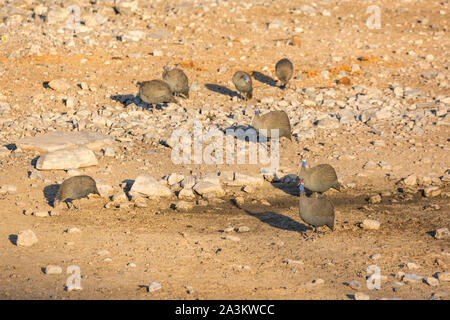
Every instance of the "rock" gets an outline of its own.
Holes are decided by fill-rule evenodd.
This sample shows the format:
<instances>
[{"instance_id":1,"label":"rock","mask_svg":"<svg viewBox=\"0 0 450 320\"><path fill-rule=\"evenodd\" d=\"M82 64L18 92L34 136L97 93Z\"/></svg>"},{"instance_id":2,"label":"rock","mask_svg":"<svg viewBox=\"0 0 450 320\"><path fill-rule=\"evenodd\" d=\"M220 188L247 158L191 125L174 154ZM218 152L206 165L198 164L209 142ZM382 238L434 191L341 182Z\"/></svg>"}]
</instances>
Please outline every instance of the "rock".
<instances>
[{"instance_id":1,"label":"rock","mask_svg":"<svg viewBox=\"0 0 450 320\"><path fill-rule=\"evenodd\" d=\"M183 187L185 189L192 189L196 182L195 178L191 176L186 176L188 177L184 177L184 178L180 183L181 187Z\"/></svg>"},{"instance_id":2,"label":"rock","mask_svg":"<svg viewBox=\"0 0 450 320\"><path fill-rule=\"evenodd\" d=\"M448 228L438 228L440 229L436 229L434 234L434 238L439 240L446 239L450 239L450 232Z\"/></svg>"},{"instance_id":3,"label":"rock","mask_svg":"<svg viewBox=\"0 0 450 320\"><path fill-rule=\"evenodd\" d=\"M71 109L75 107L77 105L78 101L76 98L72 97L68 97L65 101L66 107Z\"/></svg>"},{"instance_id":4,"label":"rock","mask_svg":"<svg viewBox=\"0 0 450 320\"><path fill-rule=\"evenodd\" d=\"M436 275L438 276L438 280L442 282L449 282L450 280L450 272L440 272Z\"/></svg>"},{"instance_id":5,"label":"rock","mask_svg":"<svg viewBox=\"0 0 450 320\"><path fill-rule=\"evenodd\" d=\"M60 266L52 265L48 265L45 269L45 274L61 274L62 272L62 268Z\"/></svg>"},{"instance_id":6,"label":"rock","mask_svg":"<svg viewBox=\"0 0 450 320\"><path fill-rule=\"evenodd\" d=\"M425 280L425 281L429 286L434 287L440 286L439 285L439 280L433 277L427 277Z\"/></svg>"},{"instance_id":7,"label":"rock","mask_svg":"<svg viewBox=\"0 0 450 320\"><path fill-rule=\"evenodd\" d=\"M61 170L74 169L91 166L97 165L98 161L93 151L83 147L67 150L66 149L50 152L39 157L36 163L36 169L41 170Z\"/></svg>"},{"instance_id":8,"label":"rock","mask_svg":"<svg viewBox=\"0 0 450 320\"><path fill-rule=\"evenodd\" d=\"M380 203L382 199L381 196L382 195L376 194L378 195L374 195L369 198L368 201L371 204L375 204Z\"/></svg>"},{"instance_id":9,"label":"rock","mask_svg":"<svg viewBox=\"0 0 450 320\"><path fill-rule=\"evenodd\" d=\"M68 233L81 233L81 230L79 228L75 227L73 227L66 229L65 232Z\"/></svg>"},{"instance_id":10,"label":"rock","mask_svg":"<svg viewBox=\"0 0 450 320\"><path fill-rule=\"evenodd\" d=\"M403 180L403 183L407 186L415 186L417 183L417 176L414 174L412 174L410 175Z\"/></svg>"},{"instance_id":11,"label":"rock","mask_svg":"<svg viewBox=\"0 0 450 320\"><path fill-rule=\"evenodd\" d=\"M161 284L160 284L156 282L151 282L148 287L148 292L154 292L161 289L162 288Z\"/></svg>"},{"instance_id":12,"label":"rock","mask_svg":"<svg viewBox=\"0 0 450 320\"><path fill-rule=\"evenodd\" d=\"M425 197L435 197L440 195L442 191L438 186L430 186L425 188L423 193Z\"/></svg>"},{"instance_id":13,"label":"rock","mask_svg":"<svg viewBox=\"0 0 450 320\"><path fill-rule=\"evenodd\" d=\"M355 290L359 290L361 288L361 284L356 280L352 280L349 284L350 287Z\"/></svg>"},{"instance_id":14,"label":"rock","mask_svg":"<svg viewBox=\"0 0 450 320\"><path fill-rule=\"evenodd\" d=\"M196 197L192 189L181 189L183 190L179 191L178 196L179 199L187 200L194 199Z\"/></svg>"},{"instance_id":15,"label":"rock","mask_svg":"<svg viewBox=\"0 0 450 320\"><path fill-rule=\"evenodd\" d=\"M264 180L263 176L258 176L256 177L244 174L238 173L236 172L234 176L234 180L231 182L226 183L231 186L241 186L239 187L248 186L256 186L264 184Z\"/></svg>"},{"instance_id":16,"label":"rock","mask_svg":"<svg viewBox=\"0 0 450 320\"><path fill-rule=\"evenodd\" d=\"M66 91L72 88L72 87L66 80L62 79L57 79L50 81L48 84L48 86L54 90L59 91Z\"/></svg>"},{"instance_id":17,"label":"rock","mask_svg":"<svg viewBox=\"0 0 450 320\"><path fill-rule=\"evenodd\" d=\"M189 202L184 201L180 201L175 204L176 210L183 211L188 211L192 210L193 206L193 204Z\"/></svg>"},{"instance_id":18,"label":"rock","mask_svg":"<svg viewBox=\"0 0 450 320\"><path fill-rule=\"evenodd\" d=\"M378 230L380 226L380 222L379 222L376 220L365 219L362 223L361 226L363 229L372 230Z\"/></svg>"},{"instance_id":19,"label":"rock","mask_svg":"<svg viewBox=\"0 0 450 320\"><path fill-rule=\"evenodd\" d=\"M420 266L415 263L411 262L408 262L407 264L407 268L410 270L416 270L420 268Z\"/></svg>"},{"instance_id":20,"label":"rock","mask_svg":"<svg viewBox=\"0 0 450 320\"><path fill-rule=\"evenodd\" d=\"M413 272L409 272L405 274L402 279L404 283L419 283L423 282L423 277Z\"/></svg>"},{"instance_id":21,"label":"rock","mask_svg":"<svg viewBox=\"0 0 450 320\"><path fill-rule=\"evenodd\" d=\"M318 128L331 129L335 129L339 127L340 125L339 120L335 117L327 117L323 119L322 119L317 122L317 126Z\"/></svg>"},{"instance_id":22,"label":"rock","mask_svg":"<svg viewBox=\"0 0 450 320\"><path fill-rule=\"evenodd\" d=\"M99 192L101 197L106 198L111 195L112 195L113 191L113 189L111 185L107 184L102 182L97 179L96 182L97 189Z\"/></svg>"},{"instance_id":23,"label":"rock","mask_svg":"<svg viewBox=\"0 0 450 320\"><path fill-rule=\"evenodd\" d=\"M32 230L26 230L18 233L17 238L17 246L24 247L28 247L33 245L38 242L38 239L35 234Z\"/></svg>"},{"instance_id":24,"label":"rock","mask_svg":"<svg viewBox=\"0 0 450 320\"><path fill-rule=\"evenodd\" d=\"M49 216L49 212L47 211L36 211L31 214L37 217L47 217Z\"/></svg>"},{"instance_id":25,"label":"rock","mask_svg":"<svg viewBox=\"0 0 450 320\"><path fill-rule=\"evenodd\" d=\"M356 294L355 292L354 299L357 300L370 300L370 299L369 295L365 294L361 292L357 292Z\"/></svg>"},{"instance_id":26,"label":"rock","mask_svg":"<svg viewBox=\"0 0 450 320\"><path fill-rule=\"evenodd\" d=\"M16 146L24 151L26 150L37 151L42 153L54 151L62 149L68 149L82 146L94 151L99 151L107 146L113 145L114 141L112 137L100 133L88 131L73 132L53 131L42 135L37 135L33 137L27 137L16 142Z\"/></svg>"},{"instance_id":27,"label":"rock","mask_svg":"<svg viewBox=\"0 0 450 320\"><path fill-rule=\"evenodd\" d=\"M373 260L377 260L381 258L381 254L377 253L378 254L374 254L369 257L369 258Z\"/></svg>"},{"instance_id":28,"label":"rock","mask_svg":"<svg viewBox=\"0 0 450 320\"><path fill-rule=\"evenodd\" d=\"M151 176L147 174L140 174L136 179L133 184L130 190L130 194L138 193L148 197L170 197L172 194L169 188L159 183Z\"/></svg>"},{"instance_id":29,"label":"rock","mask_svg":"<svg viewBox=\"0 0 450 320\"><path fill-rule=\"evenodd\" d=\"M197 183L196 183L194 187L193 188L194 191L200 195L203 195L208 193L212 193L218 196L220 196L224 195L224 191L221 186L220 184L217 184L206 181L202 181Z\"/></svg>"},{"instance_id":30,"label":"rock","mask_svg":"<svg viewBox=\"0 0 450 320\"><path fill-rule=\"evenodd\" d=\"M0 186L0 194L7 194L12 195L16 194L17 190L17 187L14 185L7 184L5 185Z\"/></svg>"},{"instance_id":31,"label":"rock","mask_svg":"<svg viewBox=\"0 0 450 320\"><path fill-rule=\"evenodd\" d=\"M167 177L167 181L170 187L184 180L184 176L183 175L175 174L177 173L172 173Z\"/></svg>"},{"instance_id":32,"label":"rock","mask_svg":"<svg viewBox=\"0 0 450 320\"><path fill-rule=\"evenodd\" d=\"M240 233L245 232L249 232L250 230L250 228L246 226L240 226L242 227L235 228L236 233L237 232L242 232Z\"/></svg>"}]
</instances>

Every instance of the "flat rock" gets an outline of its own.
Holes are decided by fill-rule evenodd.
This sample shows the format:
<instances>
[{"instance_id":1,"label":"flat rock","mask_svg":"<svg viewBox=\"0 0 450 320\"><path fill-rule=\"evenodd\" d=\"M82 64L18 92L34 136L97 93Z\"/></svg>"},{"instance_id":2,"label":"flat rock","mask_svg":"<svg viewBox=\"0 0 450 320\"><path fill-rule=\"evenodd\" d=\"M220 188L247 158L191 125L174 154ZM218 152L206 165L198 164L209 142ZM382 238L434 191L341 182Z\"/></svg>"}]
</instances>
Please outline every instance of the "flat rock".
<instances>
[{"instance_id":1,"label":"flat rock","mask_svg":"<svg viewBox=\"0 0 450 320\"><path fill-rule=\"evenodd\" d=\"M151 282L148 287L148 292L153 292L161 289L162 288L161 284L160 284L156 282Z\"/></svg>"},{"instance_id":2,"label":"flat rock","mask_svg":"<svg viewBox=\"0 0 450 320\"><path fill-rule=\"evenodd\" d=\"M48 84L48 86L54 90L59 91L66 91L72 88L72 87L66 80L62 79L53 79L55 80L51 80Z\"/></svg>"},{"instance_id":3,"label":"flat rock","mask_svg":"<svg viewBox=\"0 0 450 320\"><path fill-rule=\"evenodd\" d=\"M409 272L404 275L402 279L405 283L418 283L423 282L423 276L418 275L414 272Z\"/></svg>"},{"instance_id":4,"label":"flat rock","mask_svg":"<svg viewBox=\"0 0 450 320\"><path fill-rule=\"evenodd\" d=\"M39 157L36 164L36 169L41 170L60 170L75 169L85 167L93 166L98 164L98 161L93 151L89 149L82 147L78 147L80 148L68 149L69 150L64 149L50 152Z\"/></svg>"},{"instance_id":5,"label":"flat rock","mask_svg":"<svg viewBox=\"0 0 450 320\"><path fill-rule=\"evenodd\" d=\"M24 247L28 247L38 242L38 239L35 234L32 230L27 230L23 231L20 231L17 236L17 246Z\"/></svg>"},{"instance_id":6,"label":"flat rock","mask_svg":"<svg viewBox=\"0 0 450 320\"><path fill-rule=\"evenodd\" d=\"M45 269L45 274L61 274L62 272L62 268L60 266L52 265L48 265Z\"/></svg>"},{"instance_id":7,"label":"flat rock","mask_svg":"<svg viewBox=\"0 0 450 320\"><path fill-rule=\"evenodd\" d=\"M169 188L159 183L156 179L151 176L147 174L140 174L136 179L133 184L130 191L131 194L135 193L143 195L149 197L170 197L172 194Z\"/></svg>"},{"instance_id":8,"label":"flat rock","mask_svg":"<svg viewBox=\"0 0 450 320\"><path fill-rule=\"evenodd\" d=\"M357 292L356 294L355 292L354 299L357 300L370 300L370 299L369 295L365 294L361 292Z\"/></svg>"},{"instance_id":9,"label":"flat rock","mask_svg":"<svg viewBox=\"0 0 450 320\"><path fill-rule=\"evenodd\" d=\"M224 194L224 190L222 188L220 184L213 183L208 181L201 181L197 183L196 183L194 187L193 188L194 191L200 195L202 195L212 193L219 196Z\"/></svg>"},{"instance_id":10,"label":"flat rock","mask_svg":"<svg viewBox=\"0 0 450 320\"><path fill-rule=\"evenodd\" d=\"M264 183L264 179L262 175L260 176L252 176L236 172L234 176L234 180L232 181L228 181L227 184L231 186L241 186L239 187L248 186L254 186L261 185Z\"/></svg>"},{"instance_id":11,"label":"flat rock","mask_svg":"<svg viewBox=\"0 0 450 320\"><path fill-rule=\"evenodd\" d=\"M99 151L106 146L112 145L114 141L113 138L107 135L95 132L88 131L72 132L54 131L41 135L37 135L33 137L27 137L16 142L16 146L24 150L28 150L42 152L40 153L50 152L62 149L67 149L82 146L94 151Z\"/></svg>"},{"instance_id":12,"label":"flat rock","mask_svg":"<svg viewBox=\"0 0 450 320\"><path fill-rule=\"evenodd\" d=\"M378 230L380 226L380 222L376 220L365 219L361 224L361 226L363 229L372 230Z\"/></svg>"}]
</instances>

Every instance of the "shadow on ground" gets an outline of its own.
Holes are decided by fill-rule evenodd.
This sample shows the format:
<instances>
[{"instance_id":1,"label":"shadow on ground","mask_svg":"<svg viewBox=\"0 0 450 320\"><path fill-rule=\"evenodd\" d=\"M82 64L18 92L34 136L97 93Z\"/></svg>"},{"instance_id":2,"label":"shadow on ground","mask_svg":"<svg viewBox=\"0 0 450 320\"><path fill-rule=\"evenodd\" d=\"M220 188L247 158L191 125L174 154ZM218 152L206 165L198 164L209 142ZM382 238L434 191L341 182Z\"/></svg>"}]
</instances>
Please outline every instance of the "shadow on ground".
<instances>
[{"instance_id":1,"label":"shadow on ground","mask_svg":"<svg viewBox=\"0 0 450 320\"><path fill-rule=\"evenodd\" d=\"M240 94L235 91L231 90L228 88L224 86L215 84L205 84L205 87L209 90L214 92L219 93L223 95L231 97L231 98L236 96L237 97L241 99L243 99L243 98Z\"/></svg>"}]
</instances>

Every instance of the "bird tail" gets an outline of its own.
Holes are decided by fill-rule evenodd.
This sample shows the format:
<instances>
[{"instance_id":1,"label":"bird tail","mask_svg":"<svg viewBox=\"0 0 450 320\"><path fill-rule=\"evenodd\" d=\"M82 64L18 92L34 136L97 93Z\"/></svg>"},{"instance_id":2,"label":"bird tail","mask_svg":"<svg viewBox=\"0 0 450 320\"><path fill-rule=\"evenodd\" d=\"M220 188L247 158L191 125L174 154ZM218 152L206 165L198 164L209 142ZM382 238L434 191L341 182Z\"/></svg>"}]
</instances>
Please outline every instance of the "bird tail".
<instances>
[{"instance_id":1,"label":"bird tail","mask_svg":"<svg viewBox=\"0 0 450 320\"><path fill-rule=\"evenodd\" d=\"M253 95L252 96L252 91L248 91L250 92L247 92L246 97L247 95L247 99L252 99Z\"/></svg>"}]
</instances>

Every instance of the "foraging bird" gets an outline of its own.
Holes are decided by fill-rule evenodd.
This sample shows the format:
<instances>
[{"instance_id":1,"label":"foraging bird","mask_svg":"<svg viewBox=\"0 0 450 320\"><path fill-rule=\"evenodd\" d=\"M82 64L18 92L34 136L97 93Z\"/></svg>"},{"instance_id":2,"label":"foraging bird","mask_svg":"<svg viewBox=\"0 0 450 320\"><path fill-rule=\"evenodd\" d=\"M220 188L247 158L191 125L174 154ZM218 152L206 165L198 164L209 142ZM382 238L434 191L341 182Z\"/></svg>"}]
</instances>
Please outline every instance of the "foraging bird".
<instances>
[{"instance_id":1,"label":"foraging bird","mask_svg":"<svg viewBox=\"0 0 450 320\"><path fill-rule=\"evenodd\" d=\"M307 189L313 192L324 192L331 188L333 188L340 191L340 184L337 177L336 173L334 169L331 165L327 164L320 164L314 167L310 168L306 168L306 160L302 159L301 167L298 174L299 178L304 180L304 184Z\"/></svg>"},{"instance_id":2,"label":"foraging bird","mask_svg":"<svg viewBox=\"0 0 450 320\"><path fill-rule=\"evenodd\" d=\"M252 126L258 131L262 129L266 129L267 133L266 135L269 140L271 137L271 129L279 129L279 138L284 137L288 138L292 141L290 121L285 111L272 111L265 114L261 115L258 109L255 110L255 115L252 121Z\"/></svg>"},{"instance_id":3,"label":"foraging bird","mask_svg":"<svg viewBox=\"0 0 450 320\"><path fill-rule=\"evenodd\" d=\"M145 102L149 104L157 104L173 102L174 103L178 103L176 99L173 96L169 84L164 81L160 80L153 80L149 81L138 83L139 87L139 94L141 99Z\"/></svg>"},{"instance_id":4,"label":"foraging bird","mask_svg":"<svg viewBox=\"0 0 450 320\"><path fill-rule=\"evenodd\" d=\"M278 61L275 67L275 72L276 76L281 82L280 88L284 89L288 83L288 82L291 78L293 74L293 65L291 61L285 58Z\"/></svg>"},{"instance_id":5,"label":"foraging bird","mask_svg":"<svg viewBox=\"0 0 450 320\"><path fill-rule=\"evenodd\" d=\"M245 99L247 100L252 98L252 94L253 90L252 85L252 81L250 75L245 72L241 71L237 71L233 76L232 80L235 86L239 93L244 94L246 98Z\"/></svg>"},{"instance_id":6,"label":"foraging bird","mask_svg":"<svg viewBox=\"0 0 450 320\"><path fill-rule=\"evenodd\" d=\"M89 176L85 175L79 175L81 176L76 176L66 179L61 185L59 189L56 197L52 206L56 207L61 201L70 201L79 199L87 197L90 194L95 194L100 195L100 194L97 188L95 180ZM68 207L69 207L68 202L66 202Z\"/></svg>"},{"instance_id":7,"label":"foraging bird","mask_svg":"<svg viewBox=\"0 0 450 320\"><path fill-rule=\"evenodd\" d=\"M186 98L189 98L189 87L188 78L182 70L177 68L170 70L168 66L164 66L164 71L162 75L162 79L169 85L172 92L176 95L181 95Z\"/></svg>"},{"instance_id":8,"label":"foraging bird","mask_svg":"<svg viewBox=\"0 0 450 320\"><path fill-rule=\"evenodd\" d=\"M313 226L317 233L317 227L321 226L326 225L332 230L334 230L334 217L335 219L334 208L332 202L324 197L317 198L307 197L305 193L304 186L304 182L301 178L299 188L300 195L299 202L299 214L302 220L308 224Z\"/></svg>"}]
</instances>

